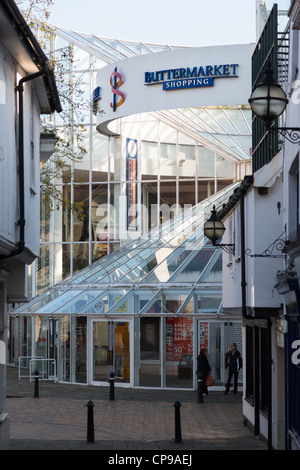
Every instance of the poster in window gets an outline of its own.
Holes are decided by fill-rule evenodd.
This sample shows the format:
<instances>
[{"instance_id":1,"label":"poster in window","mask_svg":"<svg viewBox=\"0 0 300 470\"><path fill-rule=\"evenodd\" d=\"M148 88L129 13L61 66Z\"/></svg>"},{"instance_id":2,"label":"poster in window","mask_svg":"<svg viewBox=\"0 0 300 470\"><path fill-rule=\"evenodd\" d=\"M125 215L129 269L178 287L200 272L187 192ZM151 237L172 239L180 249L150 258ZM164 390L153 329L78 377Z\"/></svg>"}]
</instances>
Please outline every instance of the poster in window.
<instances>
[{"instance_id":1,"label":"poster in window","mask_svg":"<svg viewBox=\"0 0 300 470\"><path fill-rule=\"evenodd\" d=\"M193 339L192 335L193 327L193 319L189 317L173 318L166 318L166 361L173 361L177 362L181 361L188 362L192 358L193 354Z\"/></svg>"}]
</instances>

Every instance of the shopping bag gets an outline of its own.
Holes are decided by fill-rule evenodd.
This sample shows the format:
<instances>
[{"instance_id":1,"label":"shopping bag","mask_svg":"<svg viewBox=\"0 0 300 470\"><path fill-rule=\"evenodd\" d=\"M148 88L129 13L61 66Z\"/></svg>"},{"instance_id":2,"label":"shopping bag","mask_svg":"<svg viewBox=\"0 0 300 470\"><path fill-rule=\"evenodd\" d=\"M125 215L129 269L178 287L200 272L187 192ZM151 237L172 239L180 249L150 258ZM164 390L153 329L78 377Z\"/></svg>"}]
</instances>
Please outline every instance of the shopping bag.
<instances>
[{"instance_id":1,"label":"shopping bag","mask_svg":"<svg viewBox=\"0 0 300 470\"><path fill-rule=\"evenodd\" d=\"M208 386L213 386L215 383L213 378L210 372L209 372L207 376L206 382L205 385Z\"/></svg>"}]
</instances>

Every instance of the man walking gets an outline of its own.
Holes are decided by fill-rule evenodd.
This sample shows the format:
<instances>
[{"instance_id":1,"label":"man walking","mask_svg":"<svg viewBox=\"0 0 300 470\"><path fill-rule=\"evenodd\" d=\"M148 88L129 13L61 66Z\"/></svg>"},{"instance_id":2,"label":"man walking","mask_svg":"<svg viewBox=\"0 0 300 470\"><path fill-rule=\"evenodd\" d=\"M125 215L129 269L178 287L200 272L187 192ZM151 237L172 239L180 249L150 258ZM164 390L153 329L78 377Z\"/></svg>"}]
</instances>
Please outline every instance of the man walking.
<instances>
[{"instance_id":1,"label":"man walking","mask_svg":"<svg viewBox=\"0 0 300 470\"><path fill-rule=\"evenodd\" d=\"M241 358L240 353L237 349L236 343L231 344L231 350L226 353L225 360L225 368L229 368L228 380L226 386L225 395L229 392L231 380L233 376L234 378L234 389L233 393L237 394L238 374L239 370L241 367Z\"/></svg>"}]
</instances>

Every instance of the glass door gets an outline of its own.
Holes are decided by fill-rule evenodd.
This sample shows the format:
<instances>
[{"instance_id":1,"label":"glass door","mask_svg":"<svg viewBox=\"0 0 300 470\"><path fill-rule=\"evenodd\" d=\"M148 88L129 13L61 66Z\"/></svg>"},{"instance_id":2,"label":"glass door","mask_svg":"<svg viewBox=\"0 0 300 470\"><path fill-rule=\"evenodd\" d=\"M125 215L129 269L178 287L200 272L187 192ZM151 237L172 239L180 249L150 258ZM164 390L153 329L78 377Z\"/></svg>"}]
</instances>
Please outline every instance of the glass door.
<instances>
[{"instance_id":1,"label":"glass door","mask_svg":"<svg viewBox=\"0 0 300 470\"><path fill-rule=\"evenodd\" d=\"M92 382L107 382L112 372L114 373L115 383L130 383L130 322L107 321L96 320L92 322L93 327L92 368Z\"/></svg>"},{"instance_id":2,"label":"glass door","mask_svg":"<svg viewBox=\"0 0 300 470\"><path fill-rule=\"evenodd\" d=\"M235 342L239 351L242 352L242 326L241 322L230 322L206 321L202 320L198 322L198 347L197 356L203 347L207 350L208 359L216 386L222 386L227 382L228 373L225 367L225 353L230 350L231 342ZM242 369L239 374L239 382L242 382Z\"/></svg>"}]
</instances>

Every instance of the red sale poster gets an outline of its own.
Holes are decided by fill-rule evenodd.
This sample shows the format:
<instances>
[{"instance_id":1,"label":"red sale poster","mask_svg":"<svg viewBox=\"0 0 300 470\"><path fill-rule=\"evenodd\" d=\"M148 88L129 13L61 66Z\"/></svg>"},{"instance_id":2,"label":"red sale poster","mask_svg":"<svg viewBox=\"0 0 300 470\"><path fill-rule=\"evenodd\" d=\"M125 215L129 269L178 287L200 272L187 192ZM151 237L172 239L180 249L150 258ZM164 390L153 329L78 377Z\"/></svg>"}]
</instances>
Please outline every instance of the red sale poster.
<instances>
[{"instance_id":1,"label":"red sale poster","mask_svg":"<svg viewBox=\"0 0 300 470\"><path fill-rule=\"evenodd\" d=\"M192 336L193 326L193 319L189 317L183 318L166 318L166 361L176 361L185 360L187 356L193 356L193 340Z\"/></svg>"}]
</instances>

